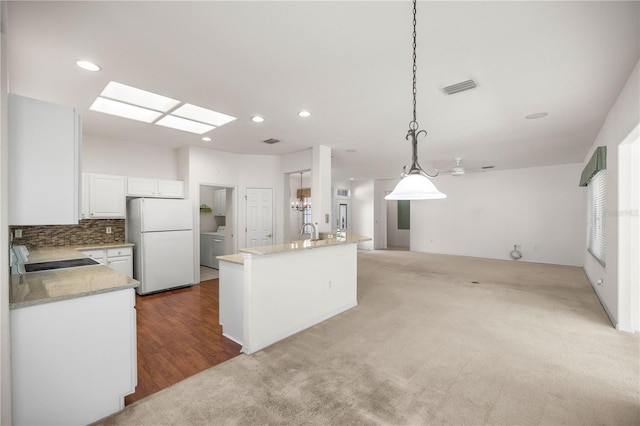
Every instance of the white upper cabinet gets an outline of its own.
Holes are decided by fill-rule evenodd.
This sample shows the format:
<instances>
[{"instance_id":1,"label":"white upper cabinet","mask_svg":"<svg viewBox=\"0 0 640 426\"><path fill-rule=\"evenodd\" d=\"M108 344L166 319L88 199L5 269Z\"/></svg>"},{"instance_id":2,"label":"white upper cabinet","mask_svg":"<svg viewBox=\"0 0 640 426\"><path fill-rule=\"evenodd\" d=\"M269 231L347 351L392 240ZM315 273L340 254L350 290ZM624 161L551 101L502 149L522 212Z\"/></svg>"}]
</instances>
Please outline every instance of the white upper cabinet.
<instances>
[{"instance_id":1,"label":"white upper cabinet","mask_svg":"<svg viewBox=\"0 0 640 426\"><path fill-rule=\"evenodd\" d=\"M158 180L158 197L167 197L184 198L184 181L164 180Z\"/></svg>"},{"instance_id":2,"label":"white upper cabinet","mask_svg":"<svg viewBox=\"0 0 640 426\"><path fill-rule=\"evenodd\" d=\"M176 198L184 198L184 183L181 181L144 178L128 177L127 180L127 196L140 197Z\"/></svg>"},{"instance_id":3,"label":"white upper cabinet","mask_svg":"<svg viewBox=\"0 0 640 426\"><path fill-rule=\"evenodd\" d=\"M152 197L156 195L157 189L157 179L139 178L128 177L127 180L127 196Z\"/></svg>"},{"instance_id":4,"label":"white upper cabinet","mask_svg":"<svg viewBox=\"0 0 640 426\"><path fill-rule=\"evenodd\" d=\"M226 192L225 188L220 190L215 190L214 193L213 214L217 216L226 216Z\"/></svg>"},{"instance_id":5,"label":"white upper cabinet","mask_svg":"<svg viewBox=\"0 0 640 426\"><path fill-rule=\"evenodd\" d=\"M80 198L81 124L79 116L75 109L10 94L8 100L9 168L9 200L8 205L10 225L32 225L77 224L80 210Z\"/></svg>"},{"instance_id":6,"label":"white upper cabinet","mask_svg":"<svg viewBox=\"0 0 640 426\"><path fill-rule=\"evenodd\" d=\"M88 203L84 203L83 218L92 219L119 218L125 218L126 212L125 178L121 176L93 174L88 174L83 176L83 183L89 187L83 191L84 195L88 198Z\"/></svg>"}]
</instances>

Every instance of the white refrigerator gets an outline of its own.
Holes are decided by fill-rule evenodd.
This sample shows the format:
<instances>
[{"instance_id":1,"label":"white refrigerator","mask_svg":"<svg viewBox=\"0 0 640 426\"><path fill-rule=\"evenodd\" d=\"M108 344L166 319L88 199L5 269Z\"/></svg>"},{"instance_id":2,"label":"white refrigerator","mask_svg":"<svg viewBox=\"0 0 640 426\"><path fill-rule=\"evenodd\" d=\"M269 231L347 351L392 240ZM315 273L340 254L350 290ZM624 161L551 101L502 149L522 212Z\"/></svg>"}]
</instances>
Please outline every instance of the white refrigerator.
<instances>
[{"instance_id":1,"label":"white refrigerator","mask_svg":"<svg viewBox=\"0 0 640 426\"><path fill-rule=\"evenodd\" d=\"M191 202L186 200L137 198L129 200L127 204L127 226L128 240L136 245L133 249L134 257L134 276L141 284L136 290L138 294L148 294L173 288L192 285L194 281L193 213Z\"/></svg>"}]
</instances>

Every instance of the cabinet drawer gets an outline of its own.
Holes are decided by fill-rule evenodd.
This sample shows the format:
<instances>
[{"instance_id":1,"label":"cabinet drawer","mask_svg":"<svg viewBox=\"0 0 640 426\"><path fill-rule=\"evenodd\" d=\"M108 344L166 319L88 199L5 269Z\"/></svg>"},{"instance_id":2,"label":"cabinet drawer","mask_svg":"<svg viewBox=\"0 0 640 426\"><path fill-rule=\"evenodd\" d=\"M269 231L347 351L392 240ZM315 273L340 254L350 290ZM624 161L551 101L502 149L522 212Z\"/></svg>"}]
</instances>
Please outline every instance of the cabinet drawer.
<instances>
[{"instance_id":1,"label":"cabinet drawer","mask_svg":"<svg viewBox=\"0 0 640 426\"><path fill-rule=\"evenodd\" d=\"M123 256L131 256L132 254L132 248L130 247L121 247L119 248L115 248L107 249L107 257L112 258L110 257Z\"/></svg>"},{"instance_id":2,"label":"cabinet drawer","mask_svg":"<svg viewBox=\"0 0 640 426\"><path fill-rule=\"evenodd\" d=\"M104 250L98 249L94 250L85 250L81 252L93 259L101 261L104 257Z\"/></svg>"}]
</instances>

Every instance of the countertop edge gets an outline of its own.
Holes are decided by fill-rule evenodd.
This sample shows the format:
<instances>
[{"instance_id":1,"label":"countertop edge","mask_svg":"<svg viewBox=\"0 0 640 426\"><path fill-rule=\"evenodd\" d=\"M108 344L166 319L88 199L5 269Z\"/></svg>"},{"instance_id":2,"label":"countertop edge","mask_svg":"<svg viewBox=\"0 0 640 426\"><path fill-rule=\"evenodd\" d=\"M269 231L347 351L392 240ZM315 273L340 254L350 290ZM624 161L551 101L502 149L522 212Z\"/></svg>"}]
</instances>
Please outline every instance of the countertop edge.
<instances>
[{"instance_id":1,"label":"countertop edge","mask_svg":"<svg viewBox=\"0 0 640 426\"><path fill-rule=\"evenodd\" d=\"M59 296L52 297L45 299L41 299L23 302L9 303L9 310L11 310L40 305L67 300L75 299L89 296L107 293L120 290L133 289L139 286L140 282L133 280L136 282L122 285L115 287L96 290L81 293Z\"/></svg>"},{"instance_id":2,"label":"countertop edge","mask_svg":"<svg viewBox=\"0 0 640 426\"><path fill-rule=\"evenodd\" d=\"M348 236L346 241L338 241L334 239L313 240L305 240L293 242L286 244L277 244L270 246L253 247L240 249L239 252L244 253L249 255L260 256L289 253L297 251L342 245L347 244L356 244L365 241L370 241L372 238L354 234ZM303 245L299 246L301 242Z\"/></svg>"}]
</instances>

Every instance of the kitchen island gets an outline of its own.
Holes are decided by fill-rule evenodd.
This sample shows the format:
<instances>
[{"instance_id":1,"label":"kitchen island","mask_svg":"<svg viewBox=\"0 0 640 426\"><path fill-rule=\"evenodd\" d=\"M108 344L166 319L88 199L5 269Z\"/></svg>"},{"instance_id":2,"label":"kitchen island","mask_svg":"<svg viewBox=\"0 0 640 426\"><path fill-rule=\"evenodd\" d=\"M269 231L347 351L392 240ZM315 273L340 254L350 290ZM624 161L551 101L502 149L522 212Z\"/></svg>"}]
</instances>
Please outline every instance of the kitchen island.
<instances>
[{"instance_id":1,"label":"kitchen island","mask_svg":"<svg viewBox=\"0 0 640 426\"><path fill-rule=\"evenodd\" d=\"M350 234L344 242L333 238L314 241L310 240L298 241L286 244L241 249L239 254L220 256L220 322L223 327L223 335L242 345L242 352L250 354L345 311L357 306L357 243L371 238Z\"/></svg>"},{"instance_id":2,"label":"kitchen island","mask_svg":"<svg viewBox=\"0 0 640 426\"><path fill-rule=\"evenodd\" d=\"M13 424L88 424L124 408L124 396L134 392L137 381L135 287L140 284L132 278L101 264L33 272L11 276L10 282ZM115 245L56 247L31 250L29 264L89 257L79 250L131 247L127 243Z\"/></svg>"}]
</instances>

